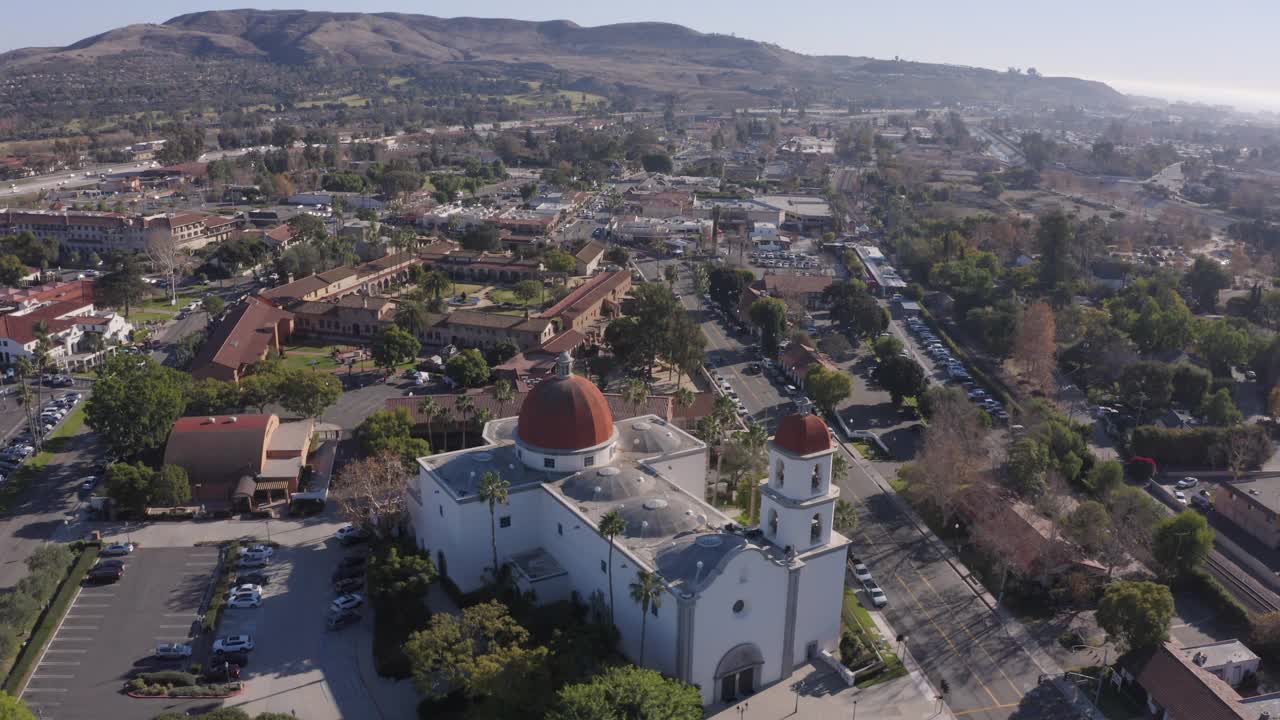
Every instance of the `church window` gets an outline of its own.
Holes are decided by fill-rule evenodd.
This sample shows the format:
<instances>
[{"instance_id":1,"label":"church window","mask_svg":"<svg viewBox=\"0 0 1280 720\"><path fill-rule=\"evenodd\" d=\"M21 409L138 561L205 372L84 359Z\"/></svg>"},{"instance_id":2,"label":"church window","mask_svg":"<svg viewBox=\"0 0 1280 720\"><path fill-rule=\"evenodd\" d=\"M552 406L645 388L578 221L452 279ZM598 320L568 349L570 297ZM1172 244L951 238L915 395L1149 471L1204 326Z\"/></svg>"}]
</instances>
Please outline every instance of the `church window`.
<instances>
[{"instance_id":1,"label":"church window","mask_svg":"<svg viewBox=\"0 0 1280 720\"><path fill-rule=\"evenodd\" d=\"M659 607L655 604L651 604L650 607L651 614L655 617L659 616L658 615Z\"/></svg>"},{"instance_id":2,"label":"church window","mask_svg":"<svg viewBox=\"0 0 1280 720\"><path fill-rule=\"evenodd\" d=\"M819 540L822 533L822 519L820 514L814 514L811 523L810 542L816 544Z\"/></svg>"},{"instance_id":3,"label":"church window","mask_svg":"<svg viewBox=\"0 0 1280 720\"><path fill-rule=\"evenodd\" d=\"M774 509L770 509L768 523L768 532L771 537L776 536L778 529L778 512Z\"/></svg>"},{"instance_id":4,"label":"church window","mask_svg":"<svg viewBox=\"0 0 1280 720\"><path fill-rule=\"evenodd\" d=\"M544 469L555 469L556 464L554 458L544 458Z\"/></svg>"},{"instance_id":5,"label":"church window","mask_svg":"<svg viewBox=\"0 0 1280 720\"><path fill-rule=\"evenodd\" d=\"M821 483L821 474L820 465L814 464L811 480L811 491L817 494Z\"/></svg>"},{"instance_id":6,"label":"church window","mask_svg":"<svg viewBox=\"0 0 1280 720\"><path fill-rule=\"evenodd\" d=\"M605 560L600 560L600 568L602 573L607 573L608 569L607 564Z\"/></svg>"},{"instance_id":7,"label":"church window","mask_svg":"<svg viewBox=\"0 0 1280 720\"><path fill-rule=\"evenodd\" d=\"M745 602L740 599L733 604L732 609L734 614L741 614L745 609Z\"/></svg>"},{"instance_id":8,"label":"church window","mask_svg":"<svg viewBox=\"0 0 1280 720\"><path fill-rule=\"evenodd\" d=\"M512 520L511 516L507 515L499 517L499 527L504 528L510 528Z\"/></svg>"},{"instance_id":9,"label":"church window","mask_svg":"<svg viewBox=\"0 0 1280 720\"><path fill-rule=\"evenodd\" d=\"M557 523L557 529L558 535L563 536L563 524L561 523Z\"/></svg>"},{"instance_id":10,"label":"church window","mask_svg":"<svg viewBox=\"0 0 1280 720\"><path fill-rule=\"evenodd\" d=\"M780 487L785 486L784 467L784 463L780 459L776 465L776 476Z\"/></svg>"},{"instance_id":11,"label":"church window","mask_svg":"<svg viewBox=\"0 0 1280 720\"><path fill-rule=\"evenodd\" d=\"M586 456L583 463L584 467L590 467L594 465L594 456Z\"/></svg>"}]
</instances>

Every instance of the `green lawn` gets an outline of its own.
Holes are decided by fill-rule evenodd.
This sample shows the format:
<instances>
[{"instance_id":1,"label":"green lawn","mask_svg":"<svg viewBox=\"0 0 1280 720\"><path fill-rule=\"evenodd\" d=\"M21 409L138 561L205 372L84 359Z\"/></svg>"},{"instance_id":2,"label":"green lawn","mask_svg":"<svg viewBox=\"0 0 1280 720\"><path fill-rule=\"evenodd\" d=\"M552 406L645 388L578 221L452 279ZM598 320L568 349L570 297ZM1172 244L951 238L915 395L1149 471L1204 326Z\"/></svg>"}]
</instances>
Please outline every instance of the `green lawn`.
<instances>
[{"instance_id":1,"label":"green lawn","mask_svg":"<svg viewBox=\"0 0 1280 720\"><path fill-rule=\"evenodd\" d=\"M175 313L167 311L151 311L139 310L134 308L127 317L129 322L136 324L154 321L164 321L172 319Z\"/></svg>"},{"instance_id":2,"label":"green lawn","mask_svg":"<svg viewBox=\"0 0 1280 720\"><path fill-rule=\"evenodd\" d=\"M540 307L540 301L538 296L527 302L518 299L512 290L504 288L495 288L488 294L491 301L497 304L514 304L534 308Z\"/></svg>"},{"instance_id":3,"label":"green lawn","mask_svg":"<svg viewBox=\"0 0 1280 720\"><path fill-rule=\"evenodd\" d=\"M456 282L452 285L450 297L456 297L464 292L469 296L473 295L479 292L484 288L489 286L477 284Z\"/></svg>"},{"instance_id":4,"label":"green lawn","mask_svg":"<svg viewBox=\"0 0 1280 720\"><path fill-rule=\"evenodd\" d=\"M297 353L288 353L282 360L283 366L287 368L310 368L314 367L317 370L332 370L339 366L332 356L328 354L324 355Z\"/></svg>"}]
</instances>

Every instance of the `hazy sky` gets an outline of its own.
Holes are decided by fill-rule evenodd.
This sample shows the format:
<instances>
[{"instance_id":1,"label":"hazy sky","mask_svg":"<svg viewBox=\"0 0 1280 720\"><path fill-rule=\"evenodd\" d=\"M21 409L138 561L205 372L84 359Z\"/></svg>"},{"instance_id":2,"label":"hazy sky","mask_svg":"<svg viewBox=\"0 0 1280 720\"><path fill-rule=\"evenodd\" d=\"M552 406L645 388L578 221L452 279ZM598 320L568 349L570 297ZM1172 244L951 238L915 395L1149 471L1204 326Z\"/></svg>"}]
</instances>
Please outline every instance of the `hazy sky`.
<instances>
[{"instance_id":1,"label":"hazy sky","mask_svg":"<svg viewBox=\"0 0 1280 720\"><path fill-rule=\"evenodd\" d=\"M749 0L648 0L644 2L603 2L599 0L543 0L533 3L510 0L377 0L370 2L323 0L281 0L281 4L236 0L126 0L119 2L72 0L50 3L15 2L7 2L0 28L0 50L35 45L61 45L129 23L159 22L183 12L236 7L304 7L315 10L416 12L442 16L510 17L535 20L568 19L583 25L645 20L677 22L701 31L730 33L778 44L800 52L890 57L991 67L1036 67L1046 75L1072 75L1107 81L1123 91L1280 109L1280 46L1273 37L1280 24L1280 3L1273 0L1106 0L1075 0L1050 3L1043 0L906 0L803 0L796 2Z\"/></svg>"}]
</instances>

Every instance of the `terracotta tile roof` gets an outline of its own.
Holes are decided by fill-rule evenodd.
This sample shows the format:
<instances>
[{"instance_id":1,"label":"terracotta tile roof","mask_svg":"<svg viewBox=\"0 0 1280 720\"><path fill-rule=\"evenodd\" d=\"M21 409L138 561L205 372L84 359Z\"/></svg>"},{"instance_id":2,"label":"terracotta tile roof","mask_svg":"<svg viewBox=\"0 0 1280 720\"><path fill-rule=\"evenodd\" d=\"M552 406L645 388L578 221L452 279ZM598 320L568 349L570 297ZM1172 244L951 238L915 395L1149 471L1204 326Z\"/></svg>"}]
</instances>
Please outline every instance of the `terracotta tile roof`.
<instances>
[{"instance_id":1,"label":"terracotta tile roof","mask_svg":"<svg viewBox=\"0 0 1280 720\"><path fill-rule=\"evenodd\" d=\"M1150 696L1173 717L1200 720L1257 720L1246 714L1239 695L1229 684L1195 665L1172 643L1166 642L1152 654L1137 676L1137 680Z\"/></svg>"},{"instance_id":2,"label":"terracotta tile roof","mask_svg":"<svg viewBox=\"0 0 1280 720\"><path fill-rule=\"evenodd\" d=\"M523 330L533 332L542 332L551 321L544 318L525 318L521 316L506 315L498 313L488 313L476 311L458 310L445 316L444 324L474 327Z\"/></svg>"},{"instance_id":3,"label":"terracotta tile roof","mask_svg":"<svg viewBox=\"0 0 1280 720\"><path fill-rule=\"evenodd\" d=\"M260 295L268 298L285 300L292 299L298 299L327 287L330 283L316 275L311 275L280 286L263 291Z\"/></svg>"},{"instance_id":4,"label":"terracotta tile roof","mask_svg":"<svg viewBox=\"0 0 1280 720\"><path fill-rule=\"evenodd\" d=\"M652 396L648 398L647 405L637 412L634 406L624 402L621 395L606 393L604 396L615 422L643 415L652 414L670 422L673 404L669 396ZM385 402L386 409L404 408L409 411L417 424L425 424L427 419L418 412L419 405L423 400L431 399L451 412L461 394L435 394L433 395L388 398ZM489 392L482 390L469 394L477 408L487 408L496 418L516 416L528 392L516 392L512 401L506 404L505 408L500 407ZM441 428L438 420L435 429Z\"/></svg>"},{"instance_id":5,"label":"terracotta tile roof","mask_svg":"<svg viewBox=\"0 0 1280 720\"><path fill-rule=\"evenodd\" d=\"M806 377L812 368L819 365L833 369L837 367L828 356L813 348L796 343L790 346L782 356L780 360L782 365L785 369L793 371L802 378Z\"/></svg>"},{"instance_id":6,"label":"terracotta tile roof","mask_svg":"<svg viewBox=\"0 0 1280 720\"><path fill-rule=\"evenodd\" d=\"M624 283L630 282L630 274L626 271L615 272L598 274L576 288L568 295L559 302L540 315L545 318L553 318L563 314L577 314L588 309L598 303Z\"/></svg>"},{"instance_id":7,"label":"terracotta tile roof","mask_svg":"<svg viewBox=\"0 0 1280 720\"><path fill-rule=\"evenodd\" d=\"M558 354L561 352L571 352L586 341L586 336L575 330L568 330L554 337L542 345L542 351L547 353Z\"/></svg>"},{"instance_id":8,"label":"terracotta tile roof","mask_svg":"<svg viewBox=\"0 0 1280 720\"><path fill-rule=\"evenodd\" d=\"M203 346L191 365L193 371L210 364L220 365L236 371L263 358L272 345L275 329L280 321L292 318L292 314L256 297L249 297L242 303L237 304L218 325Z\"/></svg>"},{"instance_id":9,"label":"terracotta tile roof","mask_svg":"<svg viewBox=\"0 0 1280 720\"><path fill-rule=\"evenodd\" d=\"M587 243L575 256L576 259L585 263L590 263L603 255L605 251L605 246L597 241L593 240Z\"/></svg>"}]
</instances>

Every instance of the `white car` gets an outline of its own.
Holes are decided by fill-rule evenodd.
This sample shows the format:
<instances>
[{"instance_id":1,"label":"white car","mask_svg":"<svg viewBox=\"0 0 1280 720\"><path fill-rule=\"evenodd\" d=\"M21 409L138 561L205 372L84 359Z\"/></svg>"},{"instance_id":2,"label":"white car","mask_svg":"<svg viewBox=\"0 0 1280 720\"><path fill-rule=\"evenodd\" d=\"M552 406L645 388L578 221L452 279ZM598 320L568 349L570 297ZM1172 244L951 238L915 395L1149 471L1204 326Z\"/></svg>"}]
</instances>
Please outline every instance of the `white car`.
<instances>
[{"instance_id":1,"label":"white car","mask_svg":"<svg viewBox=\"0 0 1280 720\"><path fill-rule=\"evenodd\" d=\"M335 537L340 541L347 543L359 542L368 538L368 534L364 530L353 525L345 525L336 532Z\"/></svg>"},{"instance_id":2,"label":"white car","mask_svg":"<svg viewBox=\"0 0 1280 720\"><path fill-rule=\"evenodd\" d=\"M244 594L255 594L260 596L262 592L262 586L260 585L246 583L232 587L227 594L228 597L232 597Z\"/></svg>"},{"instance_id":3,"label":"white car","mask_svg":"<svg viewBox=\"0 0 1280 720\"><path fill-rule=\"evenodd\" d=\"M1179 491L1175 491L1173 494L1175 499L1180 503L1184 505L1188 505L1188 500L1186 496L1183 492Z\"/></svg>"},{"instance_id":4,"label":"white car","mask_svg":"<svg viewBox=\"0 0 1280 720\"><path fill-rule=\"evenodd\" d=\"M862 583L865 584L872 582L872 576L867 566L863 563L859 563L854 566L854 575L857 580Z\"/></svg>"},{"instance_id":5,"label":"white car","mask_svg":"<svg viewBox=\"0 0 1280 720\"><path fill-rule=\"evenodd\" d=\"M252 651L255 646L251 636L247 635L234 635L216 640L213 644L212 649L215 654L220 654L239 651Z\"/></svg>"},{"instance_id":6,"label":"white car","mask_svg":"<svg viewBox=\"0 0 1280 720\"><path fill-rule=\"evenodd\" d=\"M1175 487L1179 489L1186 489L1195 487L1199 484L1198 478L1187 476L1177 482Z\"/></svg>"},{"instance_id":7,"label":"white car","mask_svg":"<svg viewBox=\"0 0 1280 720\"><path fill-rule=\"evenodd\" d=\"M262 555L248 555L240 558L238 566L242 568L258 568L267 566L269 563L269 557Z\"/></svg>"},{"instance_id":8,"label":"white car","mask_svg":"<svg viewBox=\"0 0 1280 720\"><path fill-rule=\"evenodd\" d=\"M870 585L867 589L868 596L869 596L873 605L878 608L883 607L889 602L887 596L879 586L875 585Z\"/></svg>"},{"instance_id":9,"label":"white car","mask_svg":"<svg viewBox=\"0 0 1280 720\"><path fill-rule=\"evenodd\" d=\"M270 557L274 555L275 549L267 545L258 544L247 548L240 548L240 556L259 556Z\"/></svg>"},{"instance_id":10,"label":"white car","mask_svg":"<svg viewBox=\"0 0 1280 720\"><path fill-rule=\"evenodd\" d=\"M232 609L241 609L256 608L261 606L261 596L253 593L243 593L234 596L227 601L226 606Z\"/></svg>"},{"instance_id":11,"label":"white car","mask_svg":"<svg viewBox=\"0 0 1280 720\"><path fill-rule=\"evenodd\" d=\"M130 543L117 543L106 546L98 553L103 556L117 556L130 554L135 548L134 544Z\"/></svg>"},{"instance_id":12,"label":"white car","mask_svg":"<svg viewBox=\"0 0 1280 720\"><path fill-rule=\"evenodd\" d=\"M335 598L330 605L332 611L338 611L351 610L359 607L363 604L364 600L363 596L358 593L348 593Z\"/></svg>"}]
</instances>

